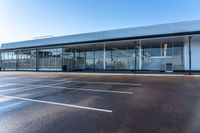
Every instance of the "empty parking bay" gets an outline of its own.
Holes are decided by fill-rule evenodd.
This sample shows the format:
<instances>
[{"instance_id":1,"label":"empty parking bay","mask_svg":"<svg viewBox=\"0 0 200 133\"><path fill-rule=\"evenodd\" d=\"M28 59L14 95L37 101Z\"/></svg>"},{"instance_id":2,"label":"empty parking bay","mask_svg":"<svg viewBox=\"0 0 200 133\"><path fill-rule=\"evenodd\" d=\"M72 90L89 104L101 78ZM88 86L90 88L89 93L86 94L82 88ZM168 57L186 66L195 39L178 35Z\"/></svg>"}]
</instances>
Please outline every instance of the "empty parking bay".
<instances>
[{"instance_id":1,"label":"empty parking bay","mask_svg":"<svg viewBox=\"0 0 200 133\"><path fill-rule=\"evenodd\" d=\"M150 76L118 74L101 74L57 73L53 73L9 72L4 72L0 77L0 132L8 133L17 132L25 133L28 132L46 132L50 133L61 132L79 133L80 132L111 133L115 132L134 133L148 132L152 133L159 132L166 133L170 132L175 133L179 132L184 133L192 132L196 133L200 132L199 123L200 125L200 94L200 77L196 76Z\"/></svg>"}]
</instances>

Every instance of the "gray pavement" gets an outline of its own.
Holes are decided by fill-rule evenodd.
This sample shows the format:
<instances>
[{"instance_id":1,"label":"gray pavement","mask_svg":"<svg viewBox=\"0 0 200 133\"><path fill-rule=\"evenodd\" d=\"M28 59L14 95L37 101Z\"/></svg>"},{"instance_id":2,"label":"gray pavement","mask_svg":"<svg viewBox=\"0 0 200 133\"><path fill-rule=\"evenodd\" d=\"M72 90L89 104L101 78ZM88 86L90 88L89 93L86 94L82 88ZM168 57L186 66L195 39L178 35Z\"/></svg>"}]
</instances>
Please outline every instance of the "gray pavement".
<instances>
[{"instance_id":1,"label":"gray pavement","mask_svg":"<svg viewBox=\"0 0 200 133\"><path fill-rule=\"evenodd\" d=\"M115 74L60 73L30 72L0 72L0 133L86 133L200 133L200 76L150 75Z\"/></svg>"}]
</instances>

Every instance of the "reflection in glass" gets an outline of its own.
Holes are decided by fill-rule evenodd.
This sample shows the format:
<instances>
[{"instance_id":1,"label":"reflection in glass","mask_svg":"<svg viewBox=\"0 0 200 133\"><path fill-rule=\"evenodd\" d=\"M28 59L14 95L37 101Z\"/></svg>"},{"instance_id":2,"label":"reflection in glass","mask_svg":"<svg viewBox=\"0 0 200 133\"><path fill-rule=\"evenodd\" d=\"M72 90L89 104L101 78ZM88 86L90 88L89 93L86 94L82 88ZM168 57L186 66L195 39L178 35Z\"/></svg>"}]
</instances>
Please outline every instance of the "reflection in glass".
<instances>
[{"instance_id":1,"label":"reflection in glass","mask_svg":"<svg viewBox=\"0 0 200 133\"><path fill-rule=\"evenodd\" d=\"M38 70L45 71L62 71L64 66L68 71L80 71L85 70L89 71L100 70L114 70L119 71L145 70L149 71L152 70L165 71L167 65L170 66L171 65L173 70L184 70L184 57L183 59L184 51L184 40L183 36L178 38L169 38L151 39L132 41L120 41L99 43L75 45L71 46L63 46L63 48L52 48L50 47L45 49L43 48L37 50L33 49L13 50L1 51L1 57L2 61L1 65L4 70L36 70L36 61Z\"/></svg>"},{"instance_id":2,"label":"reflection in glass","mask_svg":"<svg viewBox=\"0 0 200 133\"><path fill-rule=\"evenodd\" d=\"M95 69L98 70L103 70L104 68L104 44L96 44L95 47Z\"/></svg>"}]
</instances>

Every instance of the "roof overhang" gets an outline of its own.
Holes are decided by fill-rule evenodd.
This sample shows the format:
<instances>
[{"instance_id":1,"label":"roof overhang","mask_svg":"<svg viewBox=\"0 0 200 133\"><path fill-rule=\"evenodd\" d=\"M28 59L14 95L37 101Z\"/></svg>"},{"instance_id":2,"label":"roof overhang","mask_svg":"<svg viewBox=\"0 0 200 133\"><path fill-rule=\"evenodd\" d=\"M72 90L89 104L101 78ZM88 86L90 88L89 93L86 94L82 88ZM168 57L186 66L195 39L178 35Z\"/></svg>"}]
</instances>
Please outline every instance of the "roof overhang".
<instances>
[{"instance_id":1,"label":"roof overhang","mask_svg":"<svg viewBox=\"0 0 200 133\"><path fill-rule=\"evenodd\" d=\"M32 47L51 46L67 44L77 44L86 43L101 42L108 41L123 40L134 39L155 38L159 37L176 36L180 36L189 35L200 34L200 20L196 20L194 21L189 21L173 23L154 25L146 26L142 27L138 27L122 29L113 30L105 31L95 32L80 34L64 36L56 37L41 39L31 40L18 42L8 43L2 44L2 49L10 49L21 48Z\"/></svg>"}]
</instances>

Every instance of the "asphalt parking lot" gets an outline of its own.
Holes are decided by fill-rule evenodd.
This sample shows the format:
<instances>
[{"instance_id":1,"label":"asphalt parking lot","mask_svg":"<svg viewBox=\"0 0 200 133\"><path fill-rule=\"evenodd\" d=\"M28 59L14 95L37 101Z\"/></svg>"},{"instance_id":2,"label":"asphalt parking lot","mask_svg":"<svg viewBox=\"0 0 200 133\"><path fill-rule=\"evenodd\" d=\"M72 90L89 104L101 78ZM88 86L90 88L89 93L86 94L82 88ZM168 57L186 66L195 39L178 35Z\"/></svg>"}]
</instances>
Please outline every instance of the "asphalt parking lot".
<instances>
[{"instance_id":1,"label":"asphalt parking lot","mask_svg":"<svg viewBox=\"0 0 200 133\"><path fill-rule=\"evenodd\" d=\"M0 133L44 133L42 132L53 133L61 132L70 133L200 133L200 76L196 76L148 75L110 74L62 73L28 72L0 72Z\"/></svg>"}]
</instances>

